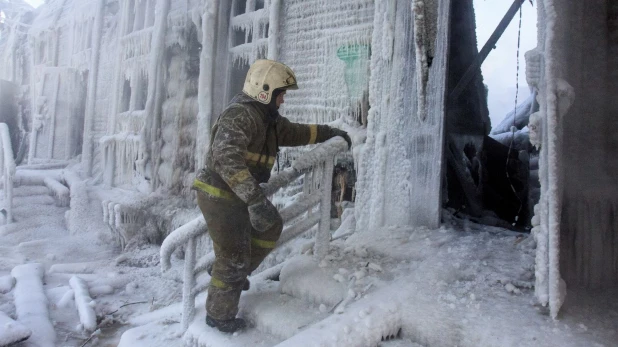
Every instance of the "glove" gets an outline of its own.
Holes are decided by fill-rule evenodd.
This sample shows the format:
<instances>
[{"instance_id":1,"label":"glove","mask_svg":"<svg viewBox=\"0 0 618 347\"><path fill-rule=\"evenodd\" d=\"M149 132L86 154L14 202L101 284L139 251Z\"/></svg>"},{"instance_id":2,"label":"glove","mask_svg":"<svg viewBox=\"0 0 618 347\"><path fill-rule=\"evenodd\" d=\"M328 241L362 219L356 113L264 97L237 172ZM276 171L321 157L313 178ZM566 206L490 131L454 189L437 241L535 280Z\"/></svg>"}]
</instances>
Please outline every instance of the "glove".
<instances>
[{"instance_id":1,"label":"glove","mask_svg":"<svg viewBox=\"0 0 618 347\"><path fill-rule=\"evenodd\" d=\"M263 232L272 228L278 223L283 224L281 217L275 206L264 196L262 196L249 203L248 210L251 224L256 231Z\"/></svg>"},{"instance_id":2,"label":"glove","mask_svg":"<svg viewBox=\"0 0 618 347\"><path fill-rule=\"evenodd\" d=\"M348 149L350 149L352 144L351 138L350 137L346 131L336 128L330 128L330 138L337 136L341 136L348 144Z\"/></svg>"}]
</instances>

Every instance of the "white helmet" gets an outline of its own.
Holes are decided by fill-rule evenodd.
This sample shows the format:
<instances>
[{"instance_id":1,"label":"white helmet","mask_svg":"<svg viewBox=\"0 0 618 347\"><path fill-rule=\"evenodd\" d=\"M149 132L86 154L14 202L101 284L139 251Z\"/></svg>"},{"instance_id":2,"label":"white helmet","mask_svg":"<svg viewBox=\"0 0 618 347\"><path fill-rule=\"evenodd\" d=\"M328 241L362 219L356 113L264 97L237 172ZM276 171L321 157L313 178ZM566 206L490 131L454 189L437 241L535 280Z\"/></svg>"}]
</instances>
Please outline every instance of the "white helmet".
<instances>
[{"instance_id":1,"label":"white helmet","mask_svg":"<svg viewBox=\"0 0 618 347\"><path fill-rule=\"evenodd\" d=\"M261 59L254 62L251 66L247 74L243 89L242 91L251 98L263 104L268 104L271 102L272 94L275 89L298 89L296 78L294 72L287 66L281 63L271 60Z\"/></svg>"}]
</instances>

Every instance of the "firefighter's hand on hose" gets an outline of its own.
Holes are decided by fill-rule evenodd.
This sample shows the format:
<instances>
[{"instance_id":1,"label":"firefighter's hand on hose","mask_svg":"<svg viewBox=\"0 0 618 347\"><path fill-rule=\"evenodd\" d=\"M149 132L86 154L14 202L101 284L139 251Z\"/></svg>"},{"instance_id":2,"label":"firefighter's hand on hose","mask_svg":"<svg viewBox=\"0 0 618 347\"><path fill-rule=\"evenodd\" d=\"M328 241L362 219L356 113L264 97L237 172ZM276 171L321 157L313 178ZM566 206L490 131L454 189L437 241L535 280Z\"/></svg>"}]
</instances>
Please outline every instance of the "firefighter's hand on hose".
<instances>
[{"instance_id":1,"label":"firefighter's hand on hose","mask_svg":"<svg viewBox=\"0 0 618 347\"><path fill-rule=\"evenodd\" d=\"M352 142L350 137L346 131L336 128L331 128L330 131L330 138L337 136L341 136L348 144L348 149L350 149L352 145Z\"/></svg>"},{"instance_id":2,"label":"firefighter's hand on hose","mask_svg":"<svg viewBox=\"0 0 618 347\"><path fill-rule=\"evenodd\" d=\"M278 223L281 224L283 223L280 215L276 208L265 196L262 196L249 202L248 210L251 224L256 231L263 232L272 228Z\"/></svg>"}]
</instances>

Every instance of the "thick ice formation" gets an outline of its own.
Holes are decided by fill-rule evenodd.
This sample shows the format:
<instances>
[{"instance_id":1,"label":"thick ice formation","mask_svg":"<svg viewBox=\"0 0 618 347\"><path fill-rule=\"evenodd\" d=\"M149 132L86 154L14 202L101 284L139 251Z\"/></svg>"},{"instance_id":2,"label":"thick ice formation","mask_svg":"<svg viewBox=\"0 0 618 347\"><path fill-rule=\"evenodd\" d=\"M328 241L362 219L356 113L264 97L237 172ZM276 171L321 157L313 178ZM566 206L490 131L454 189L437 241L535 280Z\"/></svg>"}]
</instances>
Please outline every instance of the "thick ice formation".
<instances>
[{"instance_id":1,"label":"thick ice formation","mask_svg":"<svg viewBox=\"0 0 618 347\"><path fill-rule=\"evenodd\" d=\"M55 347L56 333L50 319L48 308L48 301L44 291L43 285L44 269L42 264L27 264L15 267L10 273L16 280L14 295L18 321L32 331L32 335L29 340L38 346L45 347Z\"/></svg>"},{"instance_id":2,"label":"thick ice formation","mask_svg":"<svg viewBox=\"0 0 618 347\"><path fill-rule=\"evenodd\" d=\"M439 221L442 162L442 143L444 108L445 51L448 40L448 1L437 4L437 17L424 19L430 23L437 23L438 30L436 52L429 75L427 90L432 90L427 96L427 109L432 111L426 117L410 116L418 113L416 78L423 78L416 75L415 70L410 64L416 61L410 54L413 32L403 27L392 27L411 20L412 12L399 9L399 2L376 1L376 12L372 45L373 54L371 67L372 75L369 93L370 110L366 141L355 159L358 170L356 216L358 229L374 230L378 227L386 225L424 225L437 226ZM422 200L423 204L415 203Z\"/></svg>"},{"instance_id":3,"label":"thick ice formation","mask_svg":"<svg viewBox=\"0 0 618 347\"><path fill-rule=\"evenodd\" d=\"M12 345L18 342L28 339L32 333L30 330L21 324L13 320L0 310L0 346L7 346Z\"/></svg>"},{"instance_id":4,"label":"thick ice formation","mask_svg":"<svg viewBox=\"0 0 618 347\"><path fill-rule=\"evenodd\" d=\"M94 311L94 307L95 303L90 296L88 286L84 280L74 275L69 282L74 292L75 300L81 323L84 329L91 332L97 329L97 324L96 315Z\"/></svg>"}]
</instances>

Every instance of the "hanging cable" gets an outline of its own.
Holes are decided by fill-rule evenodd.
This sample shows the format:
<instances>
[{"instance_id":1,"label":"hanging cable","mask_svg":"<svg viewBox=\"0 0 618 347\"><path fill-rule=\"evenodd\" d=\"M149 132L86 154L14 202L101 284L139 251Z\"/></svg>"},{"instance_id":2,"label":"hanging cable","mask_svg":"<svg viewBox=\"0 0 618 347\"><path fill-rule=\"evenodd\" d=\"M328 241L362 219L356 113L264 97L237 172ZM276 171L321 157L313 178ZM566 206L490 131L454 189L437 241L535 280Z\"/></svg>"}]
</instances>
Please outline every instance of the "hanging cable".
<instances>
[{"instance_id":1,"label":"hanging cable","mask_svg":"<svg viewBox=\"0 0 618 347\"><path fill-rule=\"evenodd\" d=\"M520 6L519 13L519 24L518 31L516 63L516 84L515 103L513 119L513 124L511 128L512 135L507 156L505 168L506 175L510 186L515 196L519 202L519 207L513 223L511 224L515 226L519 219L519 216L521 212L523 207L523 203L512 183L508 168L510 159L511 152L513 149L515 138L515 134L518 102L519 82L520 58L521 31L522 25L522 9Z\"/></svg>"}]
</instances>

